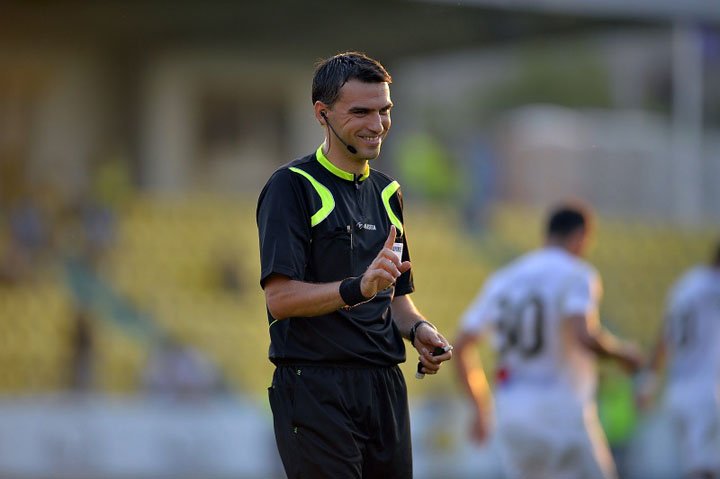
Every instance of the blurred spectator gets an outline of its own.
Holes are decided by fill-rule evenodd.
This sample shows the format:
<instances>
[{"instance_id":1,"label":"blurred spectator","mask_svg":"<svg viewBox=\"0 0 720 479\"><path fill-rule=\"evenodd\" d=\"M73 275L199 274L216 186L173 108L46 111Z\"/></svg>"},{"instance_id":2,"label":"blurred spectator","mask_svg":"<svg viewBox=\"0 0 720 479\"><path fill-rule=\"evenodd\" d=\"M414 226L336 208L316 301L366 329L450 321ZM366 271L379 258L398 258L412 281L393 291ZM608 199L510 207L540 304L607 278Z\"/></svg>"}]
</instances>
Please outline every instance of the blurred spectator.
<instances>
[{"instance_id":1,"label":"blurred spectator","mask_svg":"<svg viewBox=\"0 0 720 479\"><path fill-rule=\"evenodd\" d=\"M30 278L35 268L50 244L50 229L45 214L31 195L25 195L11 203L8 208L7 219L7 241L5 249L0 258L0 283L11 284L16 284Z\"/></svg>"},{"instance_id":2,"label":"blurred spectator","mask_svg":"<svg viewBox=\"0 0 720 479\"><path fill-rule=\"evenodd\" d=\"M152 351L142 377L142 382L146 392L165 398L172 399L189 400L206 398L215 393L219 392L220 380L219 373L213 364L197 350L169 336L166 336L158 342L154 351Z\"/></svg>"},{"instance_id":3,"label":"blurred spectator","mask_svg":"<svg viewBox=\"0 0 720 479\"><path fill-rule=\"evenodd\" d=\"M412 134L401 139L397 155L397 159L403 186L410 191L418 193L422 198L428 201L444 201L457 198L461 179L455 167L452 156L446 148L430 134Z\"/></svg>"},{"instance_id":4,"label":"blurred spectator","mask_svg":"<svg viewBox=\"0 0 720 479\"><path fill-rule=\"evenodd\" d=\"M496 155L489 141L481 136L476 136L471 142L464 157L464 173L462 177L466 183L463 187L464 206L463 210L465 219L464 223L469 233L481 233L486 227L489 220L489 207L493 197L493 190L496 180Z\"/></svg>"},{"instance_id":5,"label":"blurred spectator","mask_svg":"<svg viewBox=\"0 0 720 479\"><path fill-rule=\"evenodd\" d=\"M230 251L221 251L216 254L215 267L216 281L221 291L237 295L245 291L246 285L243 276L241 266L238 261Z\"/></svg>"},{"instance_id":6,"label":"blurred spectator","mask_svg":"<svg viewBox=\"0 0 720 479\"><path fill-rule=\"evenodd\" d=\"M620 476L625 477L627 449L629 443L632 438L637 426L637 420L633 394L633 387L632 380L620 371L608 364L606 368L599 368L598 397L598 414Z\"/></svg>"},{"instance_id":7,"label":"blurred spectator","mask_svg":"<svg viewBox=\"0 0 720 479\"><path fill-rule=\"evenodd\" d=\"M71 339L70 388L75 391L82 392L88 392L92 390L94 383L94 346L93 319L89 311L81 307L76 307L73 318L73 329L71 333Z\"/></svg>"},{"instance_id":8,"label":"blurred spectator","mask_svg":"<svg viewBox=\"0 0 720 479\"><path fill-rule=\"evenodd\" d=\"M69 201L64 220L63 243L64 253L81 259L89 266L97 268L116 244L119 225L118 213L124 208L132 194L132 186L127 164L121 157L112 156L95 162L91 168L89 183L86 188Z\"/></svg>"},{"instance_id":9,"label":"blurred spectator","mask_svg":"<svg viewBox=\"0 0 720 479\"><path fill-rule=\"evenodd\" d=\"M48 243L47 230L43 215L38 206L29 195L19 201L10 209L8 217L10 230L11 240L22 248L28 255L34 255L41 251Z\"/></svg>"},{"instance_id":10,"label":"blurred spectator","mask_svg":"<svg viewBox=\"0 0 720 479\"><path fill-rule=\"evenodd\" d=\"M117 217L118 211L124 207L132 193L132 186L127 163L122 157L117 155L105 158L95 164L93 168L89 193L79 207L83 241L83 254L88 262L93 265L97 264L115 244L117 234L118 222Z\"/></svg>"},{"instance_id":11,"label":"blurred spectator","mask_svg":"<svg viewBox=\"0 0 720 479\"><path fill-rule=\"evenodd\" d=\"M86 260L92 265L96 264L111 248L115 243L117 226L115 212L108 206L91 199L82 204L79 211L81 224L83 242L82 249L82 253Z\"/></svg>"}]
</instances>

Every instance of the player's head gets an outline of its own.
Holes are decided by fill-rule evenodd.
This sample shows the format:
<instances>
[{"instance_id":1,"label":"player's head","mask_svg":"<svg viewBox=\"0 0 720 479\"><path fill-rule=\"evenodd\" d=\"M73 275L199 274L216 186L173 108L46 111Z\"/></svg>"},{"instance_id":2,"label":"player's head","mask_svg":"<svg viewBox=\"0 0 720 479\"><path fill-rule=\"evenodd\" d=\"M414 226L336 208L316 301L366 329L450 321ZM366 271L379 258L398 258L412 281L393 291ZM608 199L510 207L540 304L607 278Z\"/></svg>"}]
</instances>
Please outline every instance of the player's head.
<instances>
[{"instance_id":1,"label":"player's head","mask_svg":"<svg viewBox=\"0 0 720 479\"><path fill-rule=\"evenodd\" d=\"M592 217L588 208L575 204L566 204L555 208L551 212L547 220L545 233L547 242L564 248L573 254L580 256L584 253L589 239L591 229Z\"/></svg>"},{"instance_id":2,"label":"player's head","mask_svg":"<svg viewBox=\"0 0 720 479\"><path fill-rule=\"evenodd\" d=\"M331 108L339 96L341 88L350 80L357 80L367 83L392 83L392 77L379 62L359 52L345 52L321 61L316 66L312 87L312 105L319 101Z\"/></svg>"}]
</instances>

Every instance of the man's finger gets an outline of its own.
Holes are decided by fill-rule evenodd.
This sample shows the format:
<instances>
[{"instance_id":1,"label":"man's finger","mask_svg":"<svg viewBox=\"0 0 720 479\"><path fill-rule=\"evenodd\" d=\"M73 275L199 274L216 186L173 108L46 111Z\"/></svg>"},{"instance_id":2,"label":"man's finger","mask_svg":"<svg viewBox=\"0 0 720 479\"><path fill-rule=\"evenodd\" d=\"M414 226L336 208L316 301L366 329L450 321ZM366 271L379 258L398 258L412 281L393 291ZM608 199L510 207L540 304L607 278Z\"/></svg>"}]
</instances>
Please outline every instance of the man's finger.
<instances>
[{"instance_id":1,"label":"man's finger","mask_svg":"<svg viewBox=\"0 0 720 479\"><path fill-rule=\"evenodd\" d=\"M396 264L391 259L387 258L383 258L382 260L378 262L377 267L384 270L388 272L396 279L400 276L401 273Z\"/></svg>"},{"instance_id":2,"label":"man's finger","mask_svg":"<svg viewBox=\"0 0 720 479\"><path fill-rule=\"evenodd\" d=\"M395 276L384 268L380 267L367 272L368 279L374 282L379 292L395 282Z\"/></svg>"},{"instance_id":3,"label":"man's finger","mask_svg":"<svg viewBox=\"0 0 720 479\"><path fill-rule=\"evenodd\" d=\"M390 231L387 239L384 245L385 248L392 249L393 246L396 238L396 229L394 225L391 225Z\"/></svg>"}]
</instances>

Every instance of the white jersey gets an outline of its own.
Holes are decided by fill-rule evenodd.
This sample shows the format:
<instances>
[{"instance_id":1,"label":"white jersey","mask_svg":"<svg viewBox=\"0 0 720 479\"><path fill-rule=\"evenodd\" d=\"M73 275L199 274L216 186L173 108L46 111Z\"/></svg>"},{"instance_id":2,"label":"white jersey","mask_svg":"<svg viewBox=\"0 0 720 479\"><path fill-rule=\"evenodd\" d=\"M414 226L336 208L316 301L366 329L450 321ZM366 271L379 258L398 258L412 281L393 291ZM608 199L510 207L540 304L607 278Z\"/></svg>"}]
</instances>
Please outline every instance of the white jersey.
<instances>
[{"instance_id":1,"label":"white jersey","mask_svg":"<svg viewBox=\"0 0 720 479\"><path fill-rule=\"evenodd\" d=\"M498 371L496 388L537 385L545 389L555 386L572 392L581 403L588 403L594 399L597 377L595 355L578 342L564 319L573 315L584 315L591 321L597 321L597 310L602 293L601 278L591 265L560 248L548 247L524 255L492 275L479 295L464 314L461 326L463 331L481 333L491 329L494 333L494 345L498 353Z\"/></svg>"},{"instance_id":2,"label":"white jersey","mask_svg":"<svg viewBox=\"0 0 720 479\"><path fill-rule=\"evenodd\" d=\"M498 354L498 371L495 389L498 439L502 461L508 478L597 479L616 478L616 473L609 449L598 420L594 399L597 377L595 355L579 342L566 319L572 316L585 316L588 321L597 321L597 311L602 291L599 275L592 266L560 248L548 247L525 255L494 274L464 315L461 328L466 332L481 333L491 329Z\"/></svg>"},{"instance_id":3,"label":"white jersey","mask_svg":"<svg viewBox=\"0 0 720 479\"><path fill-rule=\"evenodd\" d=\"M720 386L720 271L706 266L700 266L692 269L680 278L671 290L668 299L665 322L665 334L669 355L668 375L670 383L683 382L701 382Z\"/></svg>"},{"instance_id":4,"label":"white jersey","mask_svg":"<svg viewBox=\"0 0 720 479\"><path fill-rule=\"evenodd\" d=\"M669 356L667 387L665 397L665 404L676 428L675 433L679 443L682 468L688 475L699 470L712 470L720 475L720 270L702 266L692 269L680 278L670 292L666 308L665 335Z\"/></svg>"}]
</instances>

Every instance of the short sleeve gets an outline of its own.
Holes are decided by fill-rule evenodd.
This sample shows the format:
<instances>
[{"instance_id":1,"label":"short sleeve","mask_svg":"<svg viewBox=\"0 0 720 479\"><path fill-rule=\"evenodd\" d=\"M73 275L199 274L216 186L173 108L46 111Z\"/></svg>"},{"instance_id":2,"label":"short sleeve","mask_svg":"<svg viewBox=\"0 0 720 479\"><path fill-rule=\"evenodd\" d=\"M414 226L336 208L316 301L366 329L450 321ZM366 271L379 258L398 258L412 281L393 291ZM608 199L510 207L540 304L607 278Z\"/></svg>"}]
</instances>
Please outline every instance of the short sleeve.
<instances>
[{"instance_id":1,"label":"short sleeve","mask_svg":"<svg viewBox=\"0 0 720 479\"><path fill-rule=\"evenodd\" d=\"M564 294L561 299L560 309L563 316L566 317L576 315L587 315L597 312L602 294L602 284L599 276L594 270L587 270L576 273L570 280Z\"/></svg>"},{"instance_id":2,"label":"short sleeve","mask_svg":"<svg viewBox=\"0 0 720 479\"><path fill-rule=\"evenodd\" d=\"M256 215L258 229L261 267L260 283L262 288L268 276L274 273L280 274L295 280L303 280L305 272L311 237L310 220L304 194L298 180L289 169L280 169L273 174L259 196Z\"/></svg>"},{"instance_id":3,"label":"short sleeve","mask_svg":"<svg viewBox=\"0 0 720 479\"><path fill-rule=\"evenodd\" d=\"M688 301L692 294L696 270L691 270L686 273L674 283L668 292L665 299L664 314L664 319L667 337L671 338L673 328L671 324L672 318L681 315L683 311L687 311L689 306Z\"/></svg>"},{"instance_id":4,"label":"short sleeve","mask_svg":"<svg viewBox=\"0 0 720 479\"><path fill-rule=\"evenodd\" d=\"M500 312L497 292L498 290L497 281L491 278L485 285L465 311L461 317L460 326L460 331L477 334L482 333L498 320Z\"/></svg>"},{"instance_id":5,"label":"short sleeve","mask_svg":"<svg viewBox=\"0 0 720 479\"><path fill-rule=\"evenodd\" d=\"M390 201L391 208L398 218L403 226L403 233L402 238L403 246L402 261L411 261L409 249L403 216L403 203L401 190L399 188L396 193ZM411 293L415 291L412 269L404 273L397 279L394 292L395 296L399 296Z\"/></svg>"}]
</instances>

